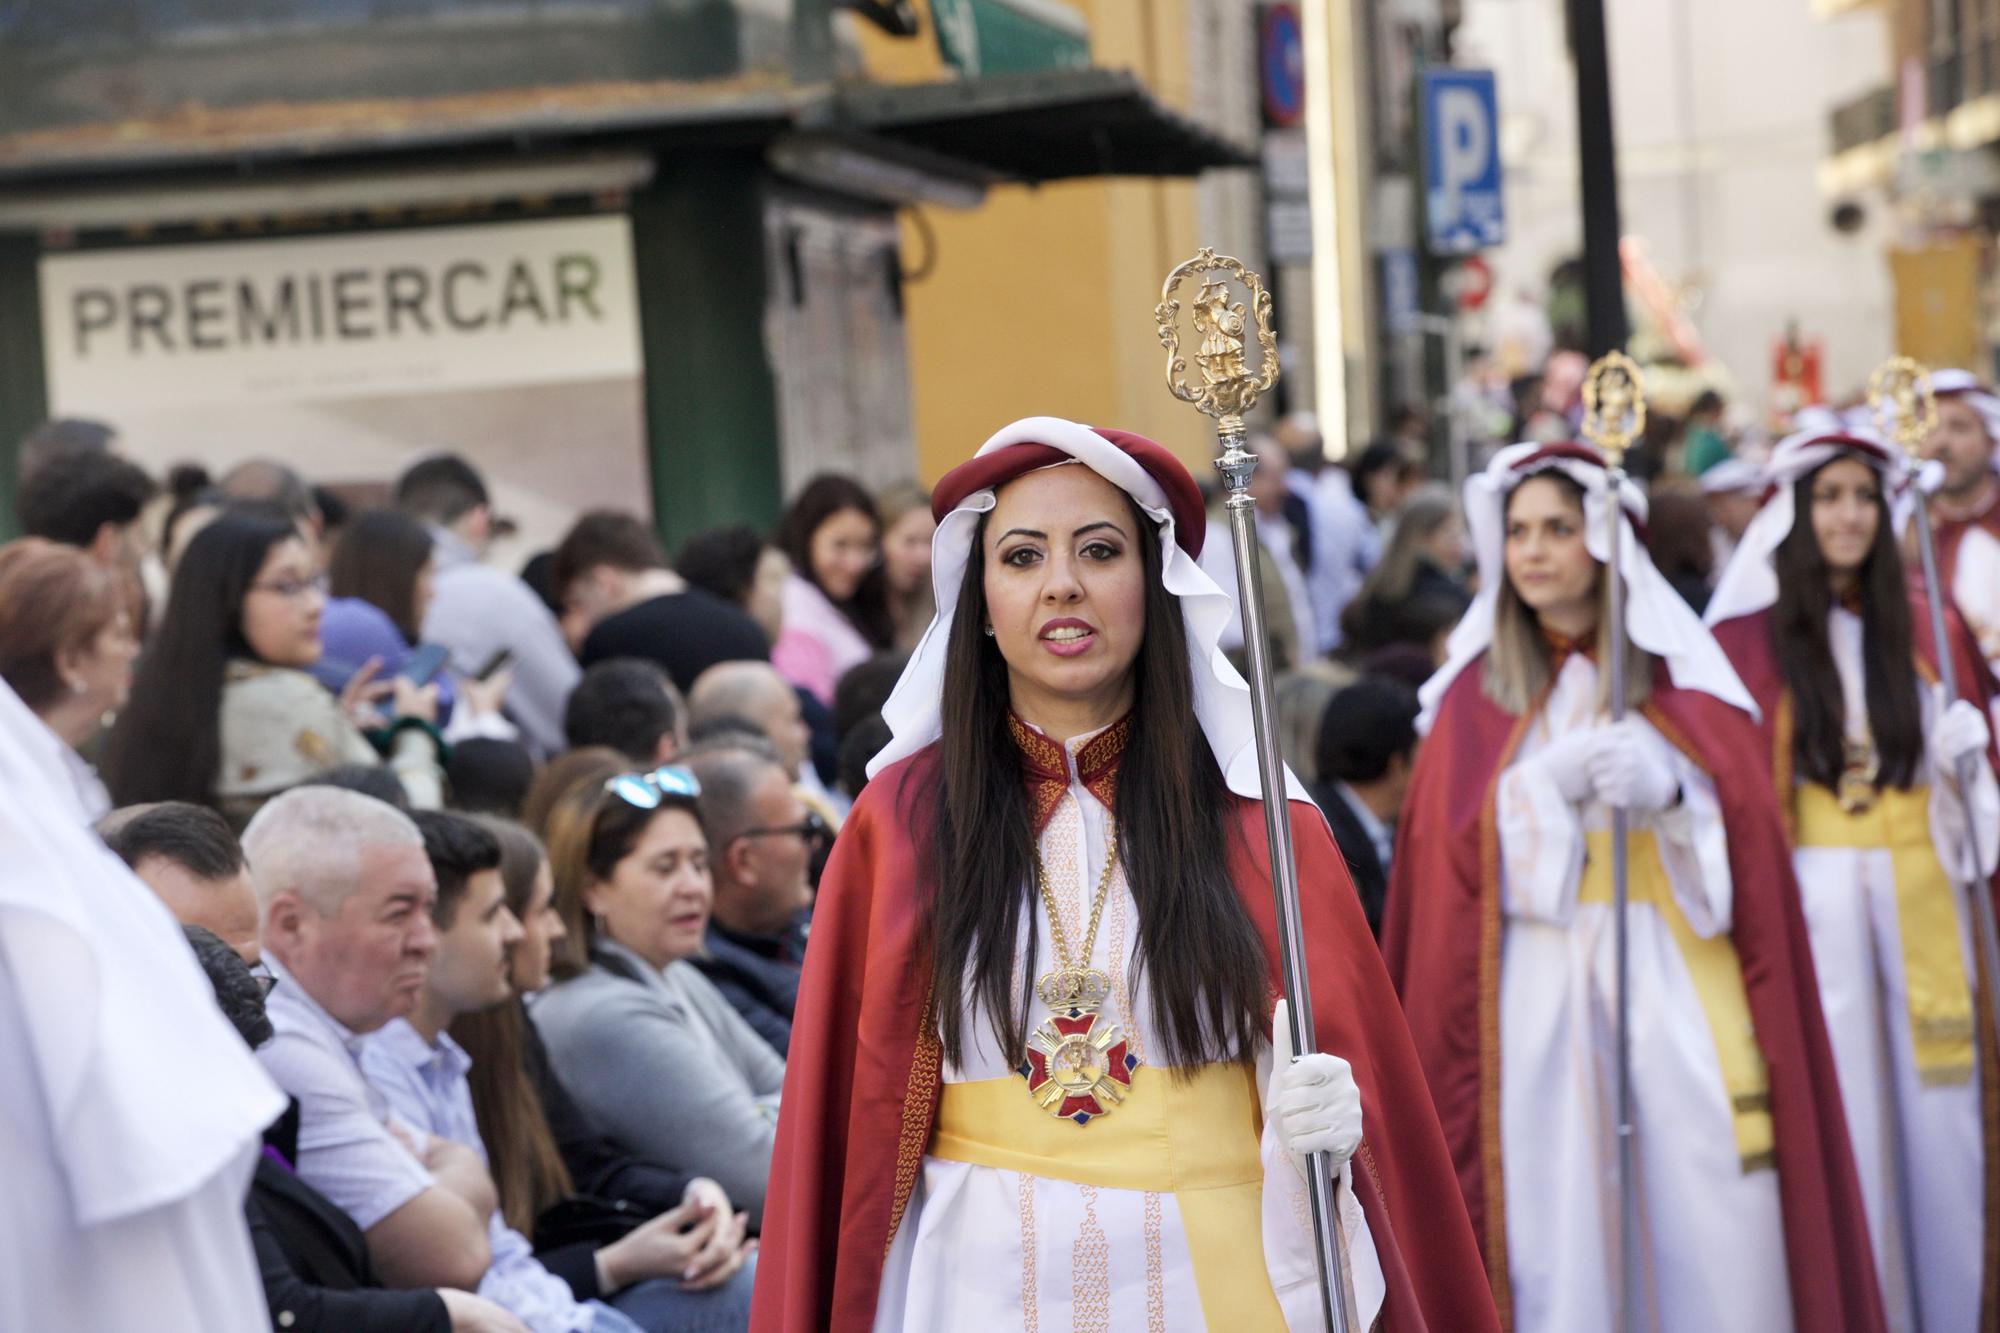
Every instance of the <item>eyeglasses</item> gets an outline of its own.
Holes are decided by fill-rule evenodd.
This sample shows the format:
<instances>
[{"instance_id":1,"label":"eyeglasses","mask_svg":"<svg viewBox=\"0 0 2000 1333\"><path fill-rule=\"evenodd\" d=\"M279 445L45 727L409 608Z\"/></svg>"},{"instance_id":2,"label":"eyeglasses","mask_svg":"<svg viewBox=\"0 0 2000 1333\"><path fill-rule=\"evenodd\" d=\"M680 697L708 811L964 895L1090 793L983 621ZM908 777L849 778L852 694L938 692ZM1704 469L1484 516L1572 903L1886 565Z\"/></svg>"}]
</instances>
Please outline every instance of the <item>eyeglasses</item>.
<instances>
[{"instance_id":1,"label":"eyeglasses","mask_svg":"<svg viewBox=\"0 0 2000 1333\"><path fill-rule=\"evenodd\" d=\"M657 808L665 796L673 796L692 799L700 795L700 785L692 773L684 767L667 765L647 773L633 773L616 776L607 780L604 785L605 789L634 807L648 810Z\"/></svg>"},{"instance_id":2,"label":"eyeglasses","mask_svg":"<svg viewBox=\"0 0 2000 1333\"><path fill-rule=\"evenodd\" d=\"M794 825L754 828L742 831L735 835L736 838L746 838L783 835L800 837L810 844L820 844L829 839L832 834L824 819L816 812L808 811L803 821Z\"/></svg>"},{"instance_id":3,"label":"eyeglasses","mask_svg":"<svg viewBox=\"0 0 2000 1333\"><path fill-rule=\"evenodd\" d=\"M297 600L312 592L325 596L330 588L329 578L324 574L308 579L282 579L250 584L249 591L270 591L288 600Z\"/></svg>"},{"instance_id":4,"label":"eyeglasses","mask_svg":"<svg viewBox=\"0 0 2000 1333\"><path fill-rule=\"evenodd\" d=\"M279 983L279 978L260 962L249 970L251 978L260 991L260 999L267 999Z\"/></svg>"}]
</instances>

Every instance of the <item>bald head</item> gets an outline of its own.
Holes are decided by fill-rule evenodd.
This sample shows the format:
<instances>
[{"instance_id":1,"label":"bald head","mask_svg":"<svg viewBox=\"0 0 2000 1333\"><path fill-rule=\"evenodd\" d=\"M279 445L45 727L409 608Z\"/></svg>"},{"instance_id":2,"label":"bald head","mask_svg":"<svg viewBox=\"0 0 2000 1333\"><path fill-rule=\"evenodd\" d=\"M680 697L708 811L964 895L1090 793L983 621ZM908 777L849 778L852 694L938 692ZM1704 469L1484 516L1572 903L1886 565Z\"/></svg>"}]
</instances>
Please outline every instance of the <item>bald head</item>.
<instances>
[{"instance_id":1,"label":"bald head","mask_svg":"<svg viewBox=\"0 0 2000 1333\"><path fill-rule=\"evenodd\" d=\"M688 697L690 728L696 730L715 718L738 717L755 724L776 749L788 773L796 774L806 756L810 735L803 720L796 690L767 662L746 660L720 663L701 673Z\"/></svg>"}]
</instances>

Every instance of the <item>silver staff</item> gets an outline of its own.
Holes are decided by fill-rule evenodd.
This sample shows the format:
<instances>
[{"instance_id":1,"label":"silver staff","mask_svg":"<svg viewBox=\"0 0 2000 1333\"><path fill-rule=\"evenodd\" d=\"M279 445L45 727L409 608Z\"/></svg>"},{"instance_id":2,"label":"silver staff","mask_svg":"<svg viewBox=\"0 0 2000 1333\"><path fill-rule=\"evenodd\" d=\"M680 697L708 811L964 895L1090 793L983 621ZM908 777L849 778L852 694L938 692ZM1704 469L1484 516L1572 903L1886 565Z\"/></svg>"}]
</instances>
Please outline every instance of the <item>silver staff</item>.
<instances>
[{"instance_id":1,"label":"silver staff","mask_svg":"<svg viewBox=\"0 0 2000 1333\"><path fill-rule=\"evenodd\" d=\"M1626 479L1623 464L1625 450L1643 434L1646 402L1639 368L1624 352L1612 351L1593 363L1582 388L1585 411L1583 434L1604 454L1609 488L1608 625L1604 627L1611 720L1622 721L1626 711L1627 642L1622 552L1622 488ZM1624 806L1610 808L1612 889L1614 914L1617 1093L1616 1098L1619 1203L1620 1329L1632 1333L1645 1327L1640 1304L1639 1226L1630 1037L1628 818Z\"/></svg>"},{"instance_id":2,"label":"silver staff","mask_svg":"<svg viewBox=\"0 0 2000 1333\"><path fill-rule=\"evenodd\" d=\"M1281 963L1293 1050L1299 1057L1316 1051L1294 851L1287 808L1286 784L1273 699L1273 671L1266 632L1254 503L1247 487L1258 461L1247 449L1243 414L1278 381L1279 370L1271 300L1259 277L1237 260L1205 248L1169 273L1155 314L1159 337L1168 354L1167 379L1171 393L1215 419L1221 453L1216 465L1224 480L1249 674ZM1348 1287L1331 1161L1324 1152L1308 1156L1307 1176L1325 1320L1332 1333L1348 1333L1357 1324ZM1202 340L1194 355L1202 380L1198 388L1187 383L1187 361L1179 353L1179 286L1194 274L1203 280L1190 317ZM1246 308L1231 298L1227 280L1232 278L1252 295L1250 313L1260 353L1257 372L1248 371L1245 361Z\"/></svg>"},{"instance_id":3,"label":"silver staff","mask_svg":"<svg viewBox=\"0 0 2000 1333\"><path fill-rule=\"evenodd\" d=\"M1910 357L1893 357L1872 374L1869 387L1870 404L1889 434L1910 458L1913 466L1920 465L1922 443L1938 423L1936 400L1927 368ZM1978 758L1969 754L1957 760L1955 779L1968 812L1967 835L1972 845L1974 878L1960 887L1969 895L1985 989L1996 1032L2000 1032L2000 939L1989 885L1977 876L1980 862L1979 831L1970 811ZM1932 638L1946 708L1959 697L1951 643L1947 636L1945 610L1947 591L1941 585L1925 497L1918 493L1913 518L1929 610Z\"/></svg>"}]
</instances>

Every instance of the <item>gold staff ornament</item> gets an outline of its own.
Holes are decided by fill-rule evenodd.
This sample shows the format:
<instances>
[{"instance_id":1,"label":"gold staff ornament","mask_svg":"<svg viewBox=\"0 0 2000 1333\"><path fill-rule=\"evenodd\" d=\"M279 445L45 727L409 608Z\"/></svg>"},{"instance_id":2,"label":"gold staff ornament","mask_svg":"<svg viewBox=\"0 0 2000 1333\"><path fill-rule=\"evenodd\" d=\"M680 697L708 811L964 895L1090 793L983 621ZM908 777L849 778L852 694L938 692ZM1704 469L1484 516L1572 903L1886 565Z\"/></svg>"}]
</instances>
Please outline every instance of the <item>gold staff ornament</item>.
<instances>
[{"instance_id":1,"label":"gold staff ornament","mask_svg":"<svg viewBox=\"0 0 2000 1333\"><path fill-rule=\"evenodd\" d=\"M1922 444L1937 426L1939 417L1936 398L1928 368L1914 358L1898 355L1887 360L1870 375L1868 396L1873 414L1887 435L1913 458L1917 457Z\"/></svg>"},{"instance_id":2,"label":"gold staff ornament","mask_svg":"<svg viewBox=\"0 0 2000 1333\"><path fill-rule=\"evenodd\" d=\"M1604 453L1613 468L1621 466L1624 453L1643 436L1647 407L1642 374L1637 364L1623 352L1613 350L1593 362L1581 387L1585 411L1581 433Z\"/></svg>"},{"instance_id":3,"label":"gold staff ornament","mask_svg":"<svg viewBox=\"0 0 2000 1333\"><path fill-rule=\"evenodd\" d=\"M1278 380L1279 368L1271 298L1260 277L1231 256L1219 256L1206 246L1191 259L1176 267L1166 279L1155 315L1159 340L1168 353L1167 380L1170 393L1218 421L1218 431L1225 436L1242 433L1242 417ZM1189 384L1187 359L1180 354L1180 289L1188 278L1199 276L1202 283L1190 307L1192 324L1202 340L1193 356L1200 374L1200 386ZM1253 326L1259 350L1259 365L1254 375L1246 365L1246 336ZM1250 306L1231 300L1229 278L1250 293Z\"/></svg>"}]
</instances>

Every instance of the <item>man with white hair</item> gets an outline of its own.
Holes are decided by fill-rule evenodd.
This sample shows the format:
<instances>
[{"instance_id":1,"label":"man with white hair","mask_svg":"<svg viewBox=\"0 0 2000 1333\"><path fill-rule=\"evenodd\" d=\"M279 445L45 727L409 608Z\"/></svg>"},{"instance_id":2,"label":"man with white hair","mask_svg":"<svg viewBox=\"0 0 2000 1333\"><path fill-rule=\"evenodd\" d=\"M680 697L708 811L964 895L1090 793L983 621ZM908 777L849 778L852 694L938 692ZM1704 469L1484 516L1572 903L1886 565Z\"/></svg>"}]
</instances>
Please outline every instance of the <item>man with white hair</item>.
<instances>
[{"instance_id":1,"label":"man with white hair","mask_svg":"<svg viewBox=\"0 0 2000 1333\"><path fill-rule=\"evenodd\" d=\"M1925 456L1942 464L1944 477L1931 502L1941 582L1949 588L1960 612L1977 637L1984 657L2000 670L2000 475L1996 475L1996 441L2000 441L2000 397L1968 371L1943 369L1930 376L1938 408L1938 424L1924 443Z\"/></svg>"},{"instance_id":2,"label":"man with white hair","mask_svg":"<svg viewBox=\"0 0 2000 1333\"><path fill-rule=\"evenodd\" d=\"M260 902L263 955L277 982L266 1007L276 1035L257 1052L267 1071L299 1104L296 1174L346 1212L363 1232L370 1260L384 1282L395 1287L438 1287L457 1328L520 1332L523 1325L480 1301L475 1323L461 1319L491 1262L487 1222L498 1201L493 1183L477 1153L399 1122L360 1071L360 1038L411 1012L420 997L438 940L431 916L437 883L418 828L388 804L344 789L309 785L283 793L262 807L242 839Z\"/></svg>"}]
</instances>

